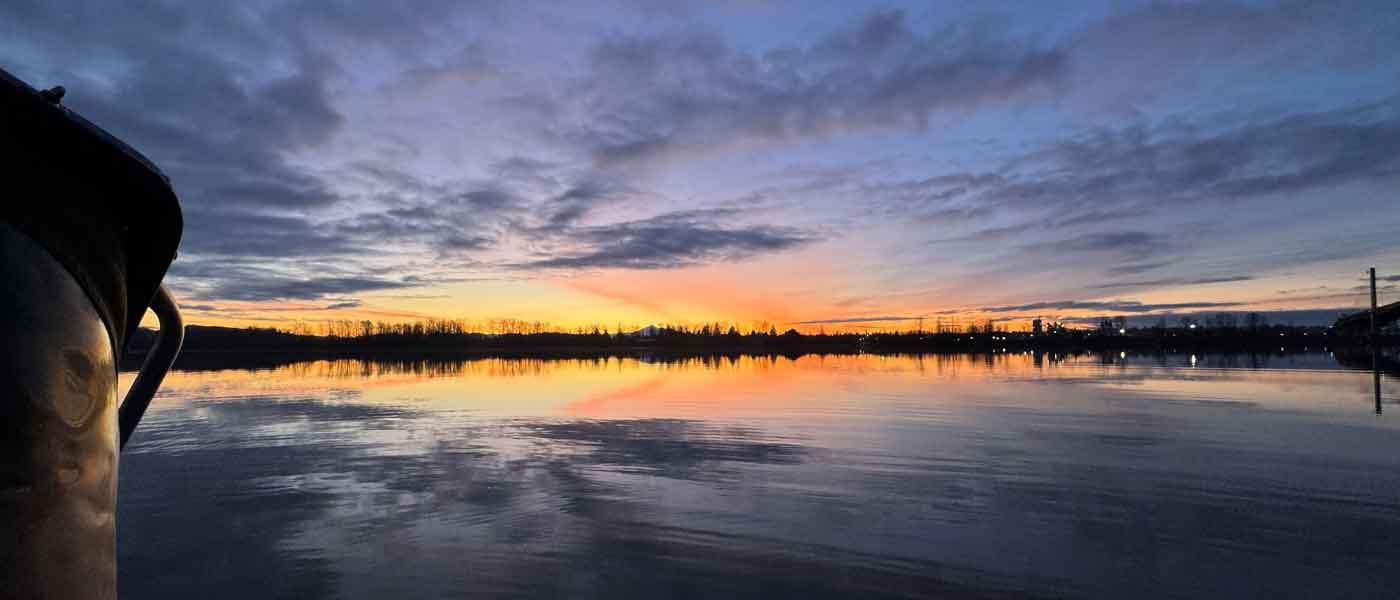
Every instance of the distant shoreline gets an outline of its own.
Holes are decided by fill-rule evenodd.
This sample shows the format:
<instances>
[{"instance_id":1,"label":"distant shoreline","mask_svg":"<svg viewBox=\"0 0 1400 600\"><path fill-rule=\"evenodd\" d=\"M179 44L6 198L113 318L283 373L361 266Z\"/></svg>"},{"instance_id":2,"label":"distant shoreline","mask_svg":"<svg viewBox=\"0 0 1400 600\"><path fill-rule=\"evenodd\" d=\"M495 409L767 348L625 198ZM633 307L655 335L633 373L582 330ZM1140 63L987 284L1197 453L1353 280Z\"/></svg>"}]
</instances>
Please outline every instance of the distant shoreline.
<instances>
[{"instance_id":1,"label":"distant shoreline","mask_svg":"<svg viewBox=\"0 0 1400 600\"><path fill-rule=\"evenodd\" d=\"M269 368L297 362L332 359L403 360L548 359L640 358L665 361L701 357L779 356L881 354L986 354L1032 352L1075 355L1127 351L1137 354L1201 353L1222 354L1284 354L1308 351L1336 351L1357 364L1368 363L1370 354L1363 340L1322 335L1312 331L1285 331L1280 335L1112 335L1034 336L1011 333L975 334L790 335L766 336L677 336L671 339L634 339L624 336L553 334L546 336L463 336L414 339L334 338L273 333L267 331L192 326L175 367L186 371L228 368ZM134 341L121 362L122 370L138 369L154 333L146 331ZM1386 336L1377 341L1386 350L1400 349L1400 336Z\"/></svg>"}]
</instances>

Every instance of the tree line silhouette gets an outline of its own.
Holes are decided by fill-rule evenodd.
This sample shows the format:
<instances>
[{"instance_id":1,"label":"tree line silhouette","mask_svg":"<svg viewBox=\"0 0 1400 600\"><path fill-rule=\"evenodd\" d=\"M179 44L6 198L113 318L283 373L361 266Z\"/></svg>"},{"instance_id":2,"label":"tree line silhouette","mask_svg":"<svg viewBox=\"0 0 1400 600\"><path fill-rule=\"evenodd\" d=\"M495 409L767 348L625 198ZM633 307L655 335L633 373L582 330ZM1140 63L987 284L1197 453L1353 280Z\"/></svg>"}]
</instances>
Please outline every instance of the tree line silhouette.
<instances>
[{"instance_id":1,"label":"tree line silhouette","mask_svg":"<svg viewBox=\"0 0 1400 600\"><path fill-rule=\"evenodd\" d=\"M820 326L806 334L789 325L780 332L778 324L759 321L742 328L738 324L723 322L636 327L617 324L610 327L599 324L566 328L539 321L504 319L477 321L438 319L397 322L350 320L294 323L280 328L232 328L191 325L187 330L185 349L194 352L306 353L351 353L416 352L517 355L586 355L645 352L693 354L899 352L979 352L1034 349L1089 349L1148 348L1181 349L1306 348L1350 345L1357 341L1340 336L1326 327L1271 324L1263 315L1221 313L1204 317L1182 317L1170 325L1165 316L1148 325L1131 325L1126 317L1112 317L1072 325L1052 321L1037 330L1026 324L989 320L959 323L957 331L944 322L926 331L920 321L902 327L860 332L827 332ZM141 353L154 336L147 331L134 338L131 351ZM1393 332L1379 341L1392 346L1398 341Z\"/></svg>"}]
</instances>

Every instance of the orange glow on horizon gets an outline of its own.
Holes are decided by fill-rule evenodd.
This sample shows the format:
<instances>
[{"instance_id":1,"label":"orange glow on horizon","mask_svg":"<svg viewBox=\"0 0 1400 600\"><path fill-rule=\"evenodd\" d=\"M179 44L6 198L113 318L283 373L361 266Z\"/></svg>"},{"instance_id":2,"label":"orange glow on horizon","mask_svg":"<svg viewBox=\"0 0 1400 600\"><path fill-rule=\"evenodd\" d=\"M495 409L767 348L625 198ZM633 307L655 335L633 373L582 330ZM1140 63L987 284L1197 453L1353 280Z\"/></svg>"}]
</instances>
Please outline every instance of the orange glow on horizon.
<instances>
[{"instance_id":1,"label":"orange glow on horizon","mask_svg":"<svg viewBox=\"0 0 1400 600\"><path fill-rule=\"evenodd\" d=\"M1116 312L1109 310L1061 309L989 312L962 297L954 298L943 292L876 294L851 284L844 272L810 251L800 256L780 256L744 263L729 263L660 270L605 270L584 276L462 283L426 288L420 294L364 293L359 301L340 306L330 301L183 301L187 323L198 325L289 328L297 323L316 324L337 321L415 322L431 319L451 319L477 324L503 319L545 323L553 330L568 331L596 326L607 331L630 331L648 325L698 326L710 323L736 326L740 331L793 328L804 333L852 333L880 331L938 331L940 319L945 331L960 332L993 320L1000 331L1028 331L1035 317L1048 322L1063 321L1071 328L1090 326L1076 320L1124 316L1142 321L1167 312ZM1282 295L1274 292L1280 281L1253 280L1187 288L1169 288L1129 296L1147 303L1189 303L1207 296L1220 307L1176 312L1242 312L1326 308L1351 299L1351 295ZM149 312L142 326L157 326ZM1025 298L1011 298L1004 303L1035 302ZM1123 296L1104 296L1109 301Z\"/></svg>"}]
</instances>

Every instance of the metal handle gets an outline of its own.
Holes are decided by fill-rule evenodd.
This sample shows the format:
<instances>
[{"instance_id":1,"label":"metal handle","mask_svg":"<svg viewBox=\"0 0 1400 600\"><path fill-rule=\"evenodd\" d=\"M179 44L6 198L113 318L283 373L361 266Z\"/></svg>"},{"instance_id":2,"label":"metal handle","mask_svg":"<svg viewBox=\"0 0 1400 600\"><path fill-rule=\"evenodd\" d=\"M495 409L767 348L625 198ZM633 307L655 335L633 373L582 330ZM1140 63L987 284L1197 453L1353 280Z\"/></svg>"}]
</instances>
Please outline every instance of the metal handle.
<instances>
[{"instance_id":1,"label":"metal handle","mask_svg":"<svg viewBox=\"0 0 1400 600\"><path fill-rule=\"evenodd\" d=\"M166 287L161 285L154 296L150 307L159 320L159 330L154 345L149 351L137 376L119 408L118 415L120 446L124 448L180 350L185 332L182 318L177 305Z\"/></svg>"}]
</instances>

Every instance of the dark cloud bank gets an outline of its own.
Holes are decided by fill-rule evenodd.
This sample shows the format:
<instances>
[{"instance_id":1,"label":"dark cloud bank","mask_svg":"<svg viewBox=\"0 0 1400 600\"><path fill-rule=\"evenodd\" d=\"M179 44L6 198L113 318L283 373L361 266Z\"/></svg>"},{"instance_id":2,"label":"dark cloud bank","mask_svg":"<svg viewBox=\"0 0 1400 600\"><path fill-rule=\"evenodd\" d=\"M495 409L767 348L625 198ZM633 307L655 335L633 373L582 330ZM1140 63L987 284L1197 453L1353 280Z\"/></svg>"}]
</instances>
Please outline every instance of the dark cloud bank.
<instances>
[{"instance_id":1,"label":"dark cloud bank","mask_svg":"<svg viewBox=\"0 0 1400 600\"><path fill-rule=\"evenodd\" d=\"M175 274L202 300L330 299L343 306L351 294L432 284L453 268L522 272L608 268L661 269L782 252L824 239L825 233L770 223L744 210L662 210L634 220L607 220L606 209L645 198L633 175L639 169L729 148L823 139L850 132L930 129L937 116L1060 98L1083 82L1083 69L1114 59L1119 66L1143 65L1121 51L1138 42L1161 54L1152 74L1166 78L1197 59L1173 40L1190 39L1201 52L1272 55L1271 42L1309 36L1326 41L1311 56L1343 69L1364 69L1400 46L1383 32L1395 17L1387 4L1290 3L1267 10L1246 5L1166 4L1122 13L1060 38L1020 36L993 20L924 27L899 12L878 12L808 43L750 53L709 34L603 37L582 60L587 72L563 86L583 117L548 131L562 148L581 152L591 164L569 168L550 160L519 156L494 166L495 179L456 190L381 166L360 166L355 176L385 191L367 202L332 185L337 174L307 167L294 156L318 150L349 126L331 94L352 66L326 53L324 39L411 54L417 42L450 32L457 4L339 8L312 2L243 9L230 5L113 7L100 3L65 6L23 1L7 6L0 30L17 63L5 65L38 84L67 84L70 105L147 153L168 172L185 202L188 228ZM827 185L859 191L877 214L938 226L1013 219L946 242L1040 239L1013 245L1021 254L1076 253L1111 275L1139 275L1173 264L1181 248L1175 236L1138 227L1109 233L1092 229L1175 206L1295 193L1323 186L1393 177L1400 172L1400 107L1394 98L1356 106L1256 119L1208 129L1172 120L1096 130L1027 152L998 170L941 173L918 180L837 179ZM1104 288L1225 282L1243 279L1155 277L1100 285ZM527 249L522 260L483 259L508 242ZM535 94L518 103L564 112L558 96ZM421 253L436 257L437 268L422 268ZM1358 15L1381 25L1357 31ZM1287 70L1273 61L1262 69Z\"/></svg>"}]
</instances>

